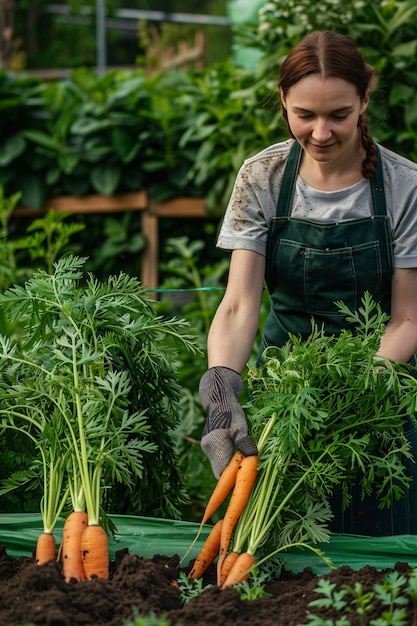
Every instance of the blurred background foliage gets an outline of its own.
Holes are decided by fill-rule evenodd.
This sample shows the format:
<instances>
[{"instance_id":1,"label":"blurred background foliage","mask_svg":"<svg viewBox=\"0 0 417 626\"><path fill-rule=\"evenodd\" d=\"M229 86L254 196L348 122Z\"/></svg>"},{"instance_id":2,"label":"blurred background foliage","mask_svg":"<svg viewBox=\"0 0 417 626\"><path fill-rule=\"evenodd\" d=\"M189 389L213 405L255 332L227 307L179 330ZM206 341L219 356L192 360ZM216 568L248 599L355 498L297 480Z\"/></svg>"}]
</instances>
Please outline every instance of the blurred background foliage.
<instances>
[{"instance_id":1,"label":"blurred background foliage","mask_svg":"<svg viewBox=\"0 0 417 626\"><path fill-rule=\"evenodd\" d=\"M14 38L12 68L18 69L94 67L96 61L96 0L70 0L53 3L48 0L14 0ZM207 35L207 62L211 64L225 60L230 55L231 37L230 26L215 24L188 24L184 22L141 20L128 19L123 15L130 15L129 11L146 11L155 13L226 16L226 0L160 0L156 2L149 0L105 0L105 10L108 23L106 34L108 66L132 66L145 60L153 52L148 48L152 37L152 27L156 27L161 45L165 48L182 40L193 41L196 30L201 30ZM65 15L56 11L54 7L65 7Z\"/></svg>"}]
</instances>

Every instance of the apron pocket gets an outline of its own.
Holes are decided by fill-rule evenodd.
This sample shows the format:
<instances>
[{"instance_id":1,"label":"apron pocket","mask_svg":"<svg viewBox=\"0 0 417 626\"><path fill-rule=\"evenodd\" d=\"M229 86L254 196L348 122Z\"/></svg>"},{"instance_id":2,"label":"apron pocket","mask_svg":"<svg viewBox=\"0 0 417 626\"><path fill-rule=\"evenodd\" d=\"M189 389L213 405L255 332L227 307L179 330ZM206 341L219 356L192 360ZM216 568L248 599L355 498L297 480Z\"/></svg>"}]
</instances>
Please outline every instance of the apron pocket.
<instances>
[{"instance_id":1,"label":"apron pocket","mask_svg":"<svg viewBox=\"0 0 417 626\"><path fill-rule=\"evenodd\" d=\"M356 310L365 291L369 291L371 295L375 296L379 293L382 282L382 263L380 247L378 242L371 242L352 247L347 246L342 248L319 250L307 247L304 252L304 267L303 278L304 294L307 312L311 315L344 315L339 312L335 302L341 300L352 310Z\"/></svg>"}]
</instances>

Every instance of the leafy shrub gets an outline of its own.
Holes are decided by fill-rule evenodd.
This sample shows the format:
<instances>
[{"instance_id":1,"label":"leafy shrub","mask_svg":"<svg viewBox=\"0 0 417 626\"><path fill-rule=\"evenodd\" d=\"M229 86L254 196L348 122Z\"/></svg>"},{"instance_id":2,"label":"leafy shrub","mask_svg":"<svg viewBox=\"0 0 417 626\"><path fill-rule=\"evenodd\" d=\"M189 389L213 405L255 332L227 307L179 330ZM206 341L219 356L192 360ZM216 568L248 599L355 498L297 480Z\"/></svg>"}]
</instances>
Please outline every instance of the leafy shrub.
<instances>
[{"instance_id":1,"label":"leafy shrub","mask_svg":"<svg viewBox=\"0 0 417 626\"><path fill-rule=\"evenodd\" d=\"M254 87L251 74L226 63L209 69L188 72L173 70L147 77L141 70L131 71L113 70L100 77L88 69L75 70L67 81L44 82L0 72L0 93L2 104L2 139L0 143L0 181L7 194L21 192L23 203L33 208L40 208L48 197L59 195L113 194L148 189L155 200L160 202L181 195L207 197L208 208L214 211L224 208L231 190L232 180L243 159L276 138L279 116L269 113L260 105L265 95L265 86Z\"/></svg>"}]
</instances>

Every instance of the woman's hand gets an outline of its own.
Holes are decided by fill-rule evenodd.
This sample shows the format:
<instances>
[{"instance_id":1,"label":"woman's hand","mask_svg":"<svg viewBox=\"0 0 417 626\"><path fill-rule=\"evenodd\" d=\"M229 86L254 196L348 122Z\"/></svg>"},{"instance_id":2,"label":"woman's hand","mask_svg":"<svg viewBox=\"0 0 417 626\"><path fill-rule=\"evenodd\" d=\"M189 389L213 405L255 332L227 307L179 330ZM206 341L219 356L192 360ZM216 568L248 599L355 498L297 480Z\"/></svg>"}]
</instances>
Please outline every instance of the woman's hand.
<instances>
[{"instance_id":1,"label":"woman's hand","mask_svg":"<svg viewBox=\"0 0 417 626\"><path fill-rule=\"evenodd\" d=\"M202 404L207 413L207 419L202 435L201 446L210 461L214 475L218 479L234 454L235 448L247 456L257 455L259 451L248 435L248 427L244 412L238 401L243 385L241 376L235 371L225 367L212 367L201 378L199 389Z\"/></svg>"}]
</instances>

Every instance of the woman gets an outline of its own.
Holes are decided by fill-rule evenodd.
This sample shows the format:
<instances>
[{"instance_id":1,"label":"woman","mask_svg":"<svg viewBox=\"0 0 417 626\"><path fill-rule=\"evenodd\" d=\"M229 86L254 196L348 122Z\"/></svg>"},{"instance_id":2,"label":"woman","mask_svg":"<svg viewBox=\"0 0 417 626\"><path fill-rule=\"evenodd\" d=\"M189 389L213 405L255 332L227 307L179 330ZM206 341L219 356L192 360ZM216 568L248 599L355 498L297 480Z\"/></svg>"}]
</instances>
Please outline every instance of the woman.
<instances>
[{"instance_id":1,"label":"woman","mask_svg":"<svg viewBox=\"0 0 417 626\"><path fill-rule=\"evenodd\" d=\"M249 358L259 321L259 310L265 279L271 298L271 309L265 325L261 351L268 345L282 345L288 338L288 333L306 335L310 334L312 317L330 333L338 333L346 323L333 302L342 300L352 309L356 309L364 292L369 291L391 317L381 341L378 358L409 362L417 349L417 165L374 143L364 117L376 79L374 69L365 62L356 46L349 38L332 31L310 33L291 51L281 66L279 85L283 113L292 139L270 146L244 163L238 175L218 240L218 247L232 251L227 290L213 320L208 338L208 370L200 381L200 397L207 414L202 440L202 448L209 458L216 478L223 471L235 448L247 455L256 454L256 447L249 438L245 414L237 401L243 385L241 375ZM405 499L394 523L391 519L396 502L388 512L373 512L371 534L394 534L417 531L417 511L410 511L410 498ZM341 517L335 504L335 530L361 532L365 526L356 520L367 518L365 506L355 498L353 509Z\"/></svg>"}]
</instances>

